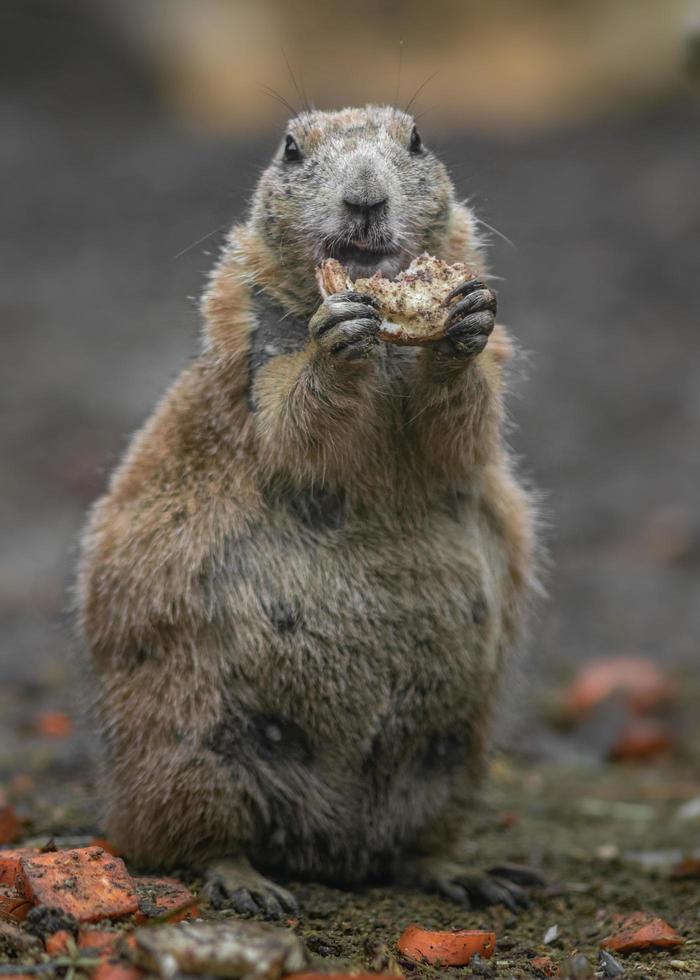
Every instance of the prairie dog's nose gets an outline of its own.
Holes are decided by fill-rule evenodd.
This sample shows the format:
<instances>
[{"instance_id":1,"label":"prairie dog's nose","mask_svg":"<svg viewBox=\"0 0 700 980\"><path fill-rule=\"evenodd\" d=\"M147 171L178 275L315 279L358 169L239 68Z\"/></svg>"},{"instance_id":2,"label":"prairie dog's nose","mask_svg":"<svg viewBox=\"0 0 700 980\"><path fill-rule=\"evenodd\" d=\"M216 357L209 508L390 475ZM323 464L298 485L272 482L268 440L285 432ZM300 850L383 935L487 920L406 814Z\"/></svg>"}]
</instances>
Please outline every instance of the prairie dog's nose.
<instances>
[{"instance_id":1,"label":"prairie dog's nose","mask_svg":"<svg viewBox=\"0 0 700 980\"><path fill-rule=\"evenodd\" d=\"M389 196L387 184L381 169L365 157L354 157L348 163L342 196L343 204L352 216L367 219L379 217L386 210Z\"/></svg>"},{"instance_id":2,"label":"prairie dog's nose","mask_svg":"<svg viewBox=\"0 0 700 980\"><path fill-rule=\"evenodd\" d=\"M382 214L386 208L388 202L388 198L385 193L380 192L374 195L369 195L362 193L346 192L343 198L343 202L350 213L356 216L366 218L371 218L376 217Z\"/></svg>"}]
</instances>

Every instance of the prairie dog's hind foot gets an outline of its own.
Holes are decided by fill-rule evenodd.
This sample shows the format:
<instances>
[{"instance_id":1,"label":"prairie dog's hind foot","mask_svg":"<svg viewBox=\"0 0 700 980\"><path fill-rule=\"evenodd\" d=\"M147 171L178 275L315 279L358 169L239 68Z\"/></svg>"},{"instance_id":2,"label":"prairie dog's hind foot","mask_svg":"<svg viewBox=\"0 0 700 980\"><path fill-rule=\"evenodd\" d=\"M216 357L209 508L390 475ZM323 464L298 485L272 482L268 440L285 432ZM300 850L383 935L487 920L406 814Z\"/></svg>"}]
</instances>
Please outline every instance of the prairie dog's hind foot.
<instances>
[{"instance_id":1,"label":"prairie dog's hind foot","mask_svg":"<svg viewBox=\"0 0 700 980\"><path fill-rule=\"evenodd\" d=\"M209 865L206 872L206 883L203 890L204 895L215 909L230 908L242 915L262 915L270 919L280 919L289 914L295 914L298 910L298 904L294 896L287 890L258 873L246 858L220 860Z\"/></svg>"},{"instance_id":2,"label":"prairie dog's hind foot","mask_svg":"<svg viewBox=\"0 0 700 980\"><path fill-rule=\"evenodd\" d=\"M495 867L486 872L475 869L455 860L435 857L425 857L412 862L404 872L401 879L405 883L424 891L436 893L466 907L490 905L502 905L515 914L532 904L527 889L542 886L546 883L543 875L535 869L516 864L503 864Z\"/></svg>"}]
</instances>

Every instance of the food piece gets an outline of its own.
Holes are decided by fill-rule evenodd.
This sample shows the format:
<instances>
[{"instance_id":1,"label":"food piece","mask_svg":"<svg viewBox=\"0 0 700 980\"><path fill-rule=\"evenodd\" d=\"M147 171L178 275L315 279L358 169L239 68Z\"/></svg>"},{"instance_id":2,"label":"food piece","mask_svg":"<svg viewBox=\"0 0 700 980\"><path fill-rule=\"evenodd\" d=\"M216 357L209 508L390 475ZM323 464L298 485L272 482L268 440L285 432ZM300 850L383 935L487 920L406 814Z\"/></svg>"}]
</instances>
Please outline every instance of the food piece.
<instances>
[{"instance_id":1,"label":"food piece","mask_svg":"<svg viewBox=\"0 0 700 980\"><path fill-rule=\"evenodd\" d=\"M4 887L0 885L0 919L11 921L23 921L27 916L31 908L31 902L16 893L14 889Z\"/></svg>"},{"instance_id":2,"label":"food piece","mask_svg":"<svg viewBox=\"0 0 700 980\"><path fill-rule=\"evenodd\" d=\"M670 873L670 877L674 880L683 880L687 879L700 878L700 857L687 857L673 866Z\"/></svg>"},{"instance_id":3,"label":"food piece","mask_svg":"<svg viewBox=\"0 0 700 980\"><path fill-rule=\"evenodd\" d=\"M45 711L39 713L35 720L35 725L37 733L46 737L53 738L65 738L72 734L73 730L73 721L68 715L60 711Z\"/></svg>"},{"instance_id":4,"label":"food piece","mask_svg":"<svg viewBox=\"0 0 700 980\"><path fill-rule=\"evenodd\" d=\"M139 909L133 920L139 925L151 919L167 916L167 922L175 923L187 918L191 918L199 915L194 894L176 879L171 877L139 877L134 879L139 901Z\"/></svg>"},{"instance_id":5,"label":"food piece","mask_svg":"<svg viewBox=\"0 0 700 980\"><path fill-rule=\"evenodd\" d=\"M114 955L116 942L121 938L122 933L105 929L80 929L78 935L78 947L82 949L88 949L97 951L105 955Z\"/></svg>"},{"instance_id":6,"label":"food piece","mask_svg":"<svg viewBox=\"0 0 700 980\"><path fill-rule=\"evenodd\" d=\"M39 848L19 848L15 849L10 849L0 850L0 884L11 886L15 886L20 864L20 859L24 856L31 856L39 853Z\"/></svg>"},{"instance_id":7,"label":"food piece","mask_svg":"<svg viewBox=\"0 0 700 980\"><path fill-rule=\"evenodd\" d=\"M183 973L235 978L247 976L268 980L277 980L282 974L302 970L307 961L299 939L290 931L251 921L229 920L220 922L186 922L154 928L143 927L134 932L134 944L130 953L139 965L166 978Z\"/></svg>"},{"instance_id":8,"label":"food piece","mask_svg":"<svg viewBox=\"0 0 700 980\"><path fill-rule=\"evenodd\" d=\"M88 847L21 857L18 879L19 890L35 903L59 909L74 916L79 922L94 922L106 918L116 918L134 913L138 910L138 898L133 882L121 860L105 853L100 847Z\"/></svg>"},{"instance_id":9,"label":"food piece","mask_svg":"<svg viewBox=\"0 0 700 980\"><path fill-rule=\"evenodd\" d=\"M620 953L629 953L650 948L674 948L684 944L684 940L673 927L660 918L644 912L636 912L629 915L616 917L617 928L611 935L604 938L600 944L601 948Z\"/></svg>"},{"instance_id":10,"label":"food piece","mask_svg":"<svg viewBox=\"0 0 700 980\"><path fill-rule=\"evenodd\" d=\"M615 695L620 695L628 708L636 714L644 714L673 699L675 689L670 677L648 658L639 656L620 656L593 660L581 667L565 695L566 712L574 719L581 719L604 701Z\"/></svg>"},{"instance_id":11,"label":"food piece","mask_svg":"<svg viewBox=\"0 0 700 980\"><path fill-rule=\"evenodd\" d=\"M323 297L348 290L370 295L377 300L380 312L384 319L379 331L380 338L394 344L414 346L426 345L444 337L444 326L449 310L444 304L451 291L467 280L475 278L476 274L461 263L449 264L424 252L393 280L384 278L379 272L367 279L350 280L342 264L334 259L325 259L317 269L317 280Z\"/></svg>"},{"instance_id":12,"label":"food piece","mask_svg":"<svg viewBox=\"0 0 700 980\"><path fill-rule=\"evenodd\" d=\"M414 960L453 966L466 965L475 953L485 958L490 958L495 950L496 933L482 930L437 931L427 930L413 924L404 931L398 941L398 948L401 953Z\"/></svg>"},{"instance_id":13,"label":"food piece","mask_svg":"<svg viewBox=\"0 0 700 980\"><path fill-rule=\"evenodd\" d=\"M105 960L98 965L95 971L92 975L92 980L138 980L145 975L142 971L130 964L115 958L111 958Z\"/></svg>"},{"instance_id":14,"label":"food piece","mask_svg":"<svg viewBox=\"0 0 700 980\"><path fill-rule=\"evenodd\" d=\"M88 846L100 847L109 854L116 857L122 857L122 855L116 847L111 842L104 838L96 837L90 841Z\"/></svg>"},{"instance_id":15,"label":"food piece","mask_svg":"<svg viewBox=\"0 0 700 980\"><path fill-rule=\"evenodd\" d=\"M634 718L628 721L619 733L608 751L609 758L616 761L641 761L669 754L676 746L676 739L673 731L662 722L654 719Z\"/></svg>"},{"instance_id":16,"label":"food piece","mask_svg":"<svg viewBox=\"0 0 700 980\"><path fill-rule=\"evenodd\" d=\"M52 956L58 956L67 954L69 949L69 943L73 936L68 930L60 930L47 936L45 940L45 945L47 953Z\"/></svg>"}]
</instances>

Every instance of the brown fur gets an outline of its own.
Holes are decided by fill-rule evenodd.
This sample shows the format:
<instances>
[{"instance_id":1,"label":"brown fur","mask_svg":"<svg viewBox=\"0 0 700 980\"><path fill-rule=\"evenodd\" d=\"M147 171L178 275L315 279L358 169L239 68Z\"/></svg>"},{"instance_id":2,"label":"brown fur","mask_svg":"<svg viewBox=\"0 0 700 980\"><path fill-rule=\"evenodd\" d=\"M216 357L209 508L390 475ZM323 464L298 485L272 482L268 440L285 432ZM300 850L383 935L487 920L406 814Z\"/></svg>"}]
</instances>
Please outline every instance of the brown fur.
<instances>
[{"instance_id":1,"label":"brown fur","mask_svg":"<svg viewBox=\"0 0 700 980\"><path fill-rule=\"evenodd\" d=\"M515 479L503 439L503 366L510 350L506 331L497 327L482 355L460 361L424 349L400 354L381 344L373 357L341 363L311 339L297 351L275 354L253 373L249 356L257 317L253 288L307 321L319 301L308 255L273 247L263 221L276 199L263 177L249 223L234 228L204 298L205 334L202 353L174 384L131 446L91 516L84 538L79 586L82 631L94 670L95 706L105 744L104 787L107 834L132 857L161 865L243 855L262 870L353 882L384 873L427 881L425 854L445 862L459 841L484 765L488 729L506 653L514 643L534 571L531 505ZM479 266L472 214L454 202L446 174L437 192L445 196L448 218L426 243L438 257ZM348 116L316 114L305 130L322 143L325 128L375 124L374 110L355 110Z\"/></svg>"}]
</instances>

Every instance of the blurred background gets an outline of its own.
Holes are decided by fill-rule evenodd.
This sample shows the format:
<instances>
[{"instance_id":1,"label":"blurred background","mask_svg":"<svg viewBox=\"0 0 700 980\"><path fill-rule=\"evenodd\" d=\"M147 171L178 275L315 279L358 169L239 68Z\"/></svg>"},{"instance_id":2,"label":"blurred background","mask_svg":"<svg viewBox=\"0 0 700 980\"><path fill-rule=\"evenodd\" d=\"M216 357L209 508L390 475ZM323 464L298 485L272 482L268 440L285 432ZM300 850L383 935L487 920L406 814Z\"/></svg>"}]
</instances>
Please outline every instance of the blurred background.
<instances>
[{"instance_id":1,"label":"blurred background","mask_svg":"<svg viewBox=\"0 0 700 980\"><path fill-rule=\"evenodd\" d=\"M6 0L0 6L0 132L2 272L0 646L0 779L40 764L51 727L69 732L77 698L68 607L80 526L133 431L198 344L197 298L228 224L244 215L249 196L284 127L286 110L263 90L270 86L296 106L301 102L286 63L311 101L321 108L372 101L413 102L424 140L438 152L486 225L501 314L527 353L511 401L514 443L526 475L540 491L550 555L549 596L533 623L525 679L511 703L520 750L542 758L553 752L543 704L587 660L634 654L682 676L692 676L700 654L700 348L698 336L700 234L698 72L700 61L700 9L685 2L622 0L433 0L429 3L393 0L83 0ZM86 742L72 737L49 755L56 778L80 772Z\"/></svg>"}]
</instances>

